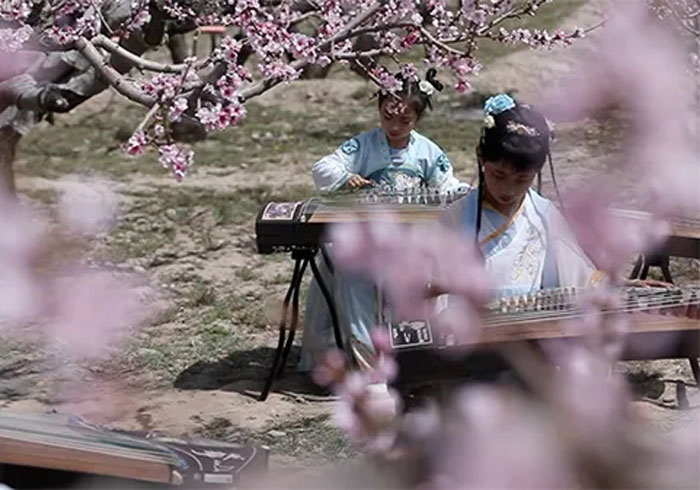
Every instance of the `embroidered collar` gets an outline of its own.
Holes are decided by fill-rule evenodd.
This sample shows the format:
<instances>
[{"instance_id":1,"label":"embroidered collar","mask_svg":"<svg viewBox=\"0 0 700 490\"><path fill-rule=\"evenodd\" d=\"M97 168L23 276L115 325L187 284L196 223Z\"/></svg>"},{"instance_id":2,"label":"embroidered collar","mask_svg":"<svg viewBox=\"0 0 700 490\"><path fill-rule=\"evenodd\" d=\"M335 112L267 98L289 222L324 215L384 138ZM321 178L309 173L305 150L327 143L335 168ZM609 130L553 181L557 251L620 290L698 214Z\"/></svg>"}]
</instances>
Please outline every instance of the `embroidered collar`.
<instances>
[{"instance_id":1,"label":"embroidered collar","mask_svg":"<svg viewBox=\"0 0 700 490\"><path fill-rule=\"evenodd\" d=\"M379 136L379 141L382 147L386 149L387 153L391 147L390 146L385 132L382 128L378 128ZM417 139L415 129L410 132L408 144L402 149L407 150L415 144Z\"/></svg>"}]
</instances>

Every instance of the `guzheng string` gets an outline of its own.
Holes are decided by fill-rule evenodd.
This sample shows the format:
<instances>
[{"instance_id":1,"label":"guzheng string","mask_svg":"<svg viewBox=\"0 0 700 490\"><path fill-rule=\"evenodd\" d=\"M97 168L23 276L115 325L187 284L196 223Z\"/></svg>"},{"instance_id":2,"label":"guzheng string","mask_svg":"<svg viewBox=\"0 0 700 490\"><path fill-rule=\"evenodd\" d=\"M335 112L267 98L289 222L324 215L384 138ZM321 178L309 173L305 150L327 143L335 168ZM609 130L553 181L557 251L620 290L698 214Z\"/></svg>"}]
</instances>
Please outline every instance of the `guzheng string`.
<instances>
[{"instance_id":1,"label":"guzheng string","mask_svg":"<svg viewBox=\"0 0 700 490\"><path fill-rule=\"evenodd\" d=\"M434 206L445 206L468 194L469 191L460 193L456 192L441 192L435 189L417 188L400 191L389 191L378 188L351 192L353 191L342 192L326 195L321 198L321 203L330 206L351 206L394 205L410 204Z\"/></svg>"},{"instance_id":2,"label":"guzheng string","mask_svg":"<svg viewBox=\"0 0 700 490\"><path fill-rule=\"evenodd\" d=\"M93 428L71 417L57 415L49 416L35 416L4 412L0 412L0 438L8 438L26 442L30 442L62 448L86 451L159 463L176 467L180 467L183 461L169 450L154 444L124 435Z\"/></svg>"},{"instance_id":3,"label":"guzheng string","mask_svg":"<svg viewBox=\"0 0 700 490\"><path fill-rule=\"evenodd\" d=\"M499 326L517 323L527 323L548 320L571 320L582 317L584 313L577 300L582 291L571 288L562 288L541 291L534 295L523 296L501 299L489 305L483 321L485 326ZM622 291L621 307L603 309L602 314L625 314L651 312L668 308L693 306L700 305L700 289L628 288Z\"/></svg>"}]
</instances>

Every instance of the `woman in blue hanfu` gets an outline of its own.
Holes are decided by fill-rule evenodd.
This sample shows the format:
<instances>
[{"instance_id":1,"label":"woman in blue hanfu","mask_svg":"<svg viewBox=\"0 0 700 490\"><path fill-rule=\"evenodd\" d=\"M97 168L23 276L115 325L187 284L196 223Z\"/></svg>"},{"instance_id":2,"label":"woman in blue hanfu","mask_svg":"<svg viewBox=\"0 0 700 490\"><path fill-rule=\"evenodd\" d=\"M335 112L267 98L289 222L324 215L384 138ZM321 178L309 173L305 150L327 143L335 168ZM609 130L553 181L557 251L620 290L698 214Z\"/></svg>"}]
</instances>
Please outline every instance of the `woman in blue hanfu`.
<instances>
[{"instance_id":1,"label":"woman in blue hanfu","mask_svg":"<svg viewBox=\"0 0 700 490\"><path fill-rule=\"evenodd\" d=\"M531 294L542 288L567 287L583 287L599 281L603 277L576 242L559 211L552 202L538 194L531 186L549 156L550 128L545 117L528 105L518 104L507 94L501 94L486 100L484 126L476 149L478 165L478 187L448 208L443 221L449 226L462 232L468 240L476 240L484 258L486 268L499 294L505 296Z\"/></svg>"},{"instance_id":2,"label":"woman in blue hanfu","mask_svg":"<svg viewBox=\"0 0 700 490\"><path fill-rule=\"evenodd\" d=\"M455 177L449 158L437 144L414 130L427 108L431 108L431 95L444 87L435 77L435 69L430 69L425 80L409 80L397 77L402 86L401 90L392 94L382 91L378 94L378 106L381 126L358 135L345 142L333 153L313 164L313 177L317 190L324 192L332 192L344 189L359 189L372 186L382 191L402 193L417 188L424 188L443 193L463 193L469 188ZM377 324L377 296L375 286L363 278L335 271L331 274L324 261L319 261L322 276L334 296L345 349L350 351L356 363L363 367L373 354L369 331ZM315 279L310 286L307 300L300 369L304 371L311 370L322 358L323 353L335 345L329 310Z\"/></svg>"}]
</instances>

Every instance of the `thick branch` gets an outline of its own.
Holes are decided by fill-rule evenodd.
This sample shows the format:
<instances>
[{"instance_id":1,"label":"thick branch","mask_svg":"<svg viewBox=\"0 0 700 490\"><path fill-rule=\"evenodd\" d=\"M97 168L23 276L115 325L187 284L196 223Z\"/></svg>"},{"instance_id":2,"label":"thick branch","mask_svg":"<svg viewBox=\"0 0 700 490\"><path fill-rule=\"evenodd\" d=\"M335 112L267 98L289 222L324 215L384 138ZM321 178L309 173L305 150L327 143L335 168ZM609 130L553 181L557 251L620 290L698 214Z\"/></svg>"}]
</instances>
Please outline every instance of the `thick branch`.
<instances>
[{"instance_id":1,"label":"thick branch","mask_svg":"<svg viewBox=\"0 0 700 490\"><path fill-rule=\"evenodd\" d=\"M133 84L129 82L106 61L97 49L91 42L84 38L79 38L75 44L76 48L104 79L122 95L133 101L149 107L156 103L156 99L145 94L137 87Z\"/></svg>"}]
</instances>

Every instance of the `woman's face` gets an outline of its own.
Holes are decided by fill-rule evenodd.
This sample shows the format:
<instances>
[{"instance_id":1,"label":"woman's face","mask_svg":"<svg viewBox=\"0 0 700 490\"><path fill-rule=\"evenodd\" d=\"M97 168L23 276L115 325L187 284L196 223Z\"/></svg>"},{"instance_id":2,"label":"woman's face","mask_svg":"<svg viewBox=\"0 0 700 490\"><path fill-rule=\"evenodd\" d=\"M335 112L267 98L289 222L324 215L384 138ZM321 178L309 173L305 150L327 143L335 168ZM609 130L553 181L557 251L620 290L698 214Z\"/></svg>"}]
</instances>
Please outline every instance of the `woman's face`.
<instances>
[{"instance_id":1,"label":"woman's face","mask_svg":"<svg viewBox=\"0 0 700 490\"><path fill-rule=\"evenodd\" d=\"M491 204L502 207L508 207L520 202L532 184L534 179L537 174L536 170L518 171L511 163L505 162L500 162L482 161L485 184L489 199L495 201Z\"/></svg>"},{"instance_id":2,"label":"woman's face","mask_svg":"<svg viewBox=\"0 0 700 490\"><path fill-rule=\"evenodd\" d=\"M402 148L406 146L409 140L411 131L415 129L418 119L415 109L409 105L404 104L394 99L387 97L380 107L380 118L381 126L385 132L388 141L391 146L397 148Z\"/></svg>"}]
</instances>

